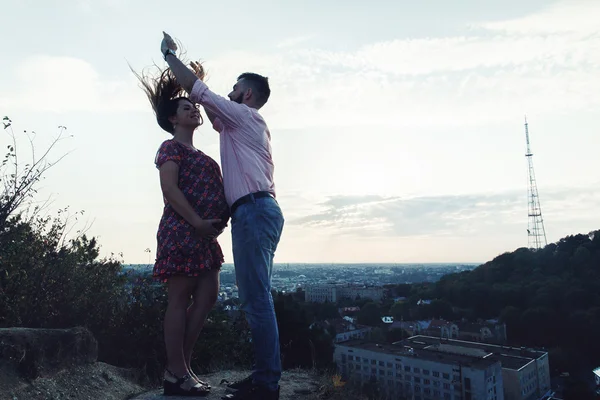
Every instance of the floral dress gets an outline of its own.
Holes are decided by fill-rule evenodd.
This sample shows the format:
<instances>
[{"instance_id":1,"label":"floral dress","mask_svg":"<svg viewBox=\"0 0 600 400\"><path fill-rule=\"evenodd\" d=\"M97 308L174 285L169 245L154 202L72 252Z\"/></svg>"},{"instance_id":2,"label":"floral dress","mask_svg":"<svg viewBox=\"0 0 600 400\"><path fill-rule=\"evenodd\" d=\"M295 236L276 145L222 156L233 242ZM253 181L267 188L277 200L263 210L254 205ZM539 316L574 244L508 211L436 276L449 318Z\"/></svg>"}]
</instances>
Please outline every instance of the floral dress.
<instances>
[{"instance_id":1,"label":"floral dress","mask_svg":"<svg viewBox=\"0 0 600 400\"><path fill-rule=\"evenodd\" d=\"M179 215L165 199L165 204L157 235L157 256L152 275L164 282L171 276L179 276L198 277L205 271L219 269L224 261L222 250L216 239L201 238L196 235L193 228L184 218ZM160 168L165 162L172 161L178 164L179 168L178 187L199 216L204 219L222 219L217 229L222 229L226 224L230 216L229 208L225 198L222 176L219 166L213 159L199 150L191 148L175 140L171 139L163 142L158 151L155 161L156 167Z\"/></svg>"}]
</instances>

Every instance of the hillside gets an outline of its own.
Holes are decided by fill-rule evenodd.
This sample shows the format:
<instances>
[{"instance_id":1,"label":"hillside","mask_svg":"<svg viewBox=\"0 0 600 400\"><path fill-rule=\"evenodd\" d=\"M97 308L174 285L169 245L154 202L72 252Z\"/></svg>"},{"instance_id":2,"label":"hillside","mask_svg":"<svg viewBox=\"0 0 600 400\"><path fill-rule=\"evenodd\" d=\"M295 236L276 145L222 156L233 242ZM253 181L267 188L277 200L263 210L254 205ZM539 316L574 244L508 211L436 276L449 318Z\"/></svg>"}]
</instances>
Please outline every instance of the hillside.
<instances>
[{"instance_id":1,"label":"hillside","mask_svg":"<svg viewBox=\"0 0 600 400\"><path fill-rule=\"evenodd\" d=\"M140 371L116 367L97 361L98 347L96 340L89 331L83 328L61 329L0 328L0 398L16 400L79 399L92 399L121 400L144 390Z\"/></svg>"},{"instance_id":2,"label":"hillside","mask_svg":"<svg viewBox=\"0 0 600 400\"><path fill-rule=\"evenodd\" d=\"M319 398L320 377L300 369L295 371L286 371L282 374L280 398L283 400L315 400ZM226 394L226 384L220 385L221 380L226 380L232 382L244 378L250 374L250 371L222 371L215 373L202 376L213 385L212 394L204 398L208 400L214 400L221 399L222 395ZM162 393L162 389L157 389L141 394L133 398L133 400L156 400L163 399Z\"/></svg>"},{"instance_id":3,"label":"hillside","mask_svg":"<svg viewBox=\"0 0 600 400\"><path fill-rule=\"evenodd\" d=\"M60 329L0 328L0 398L15 400L42 400L65 399L90 400L94 399L115 400L135 399L140 400L153 400L163 398L161 389L157 387L157 383L151 384L142 370L120 368L97 361L98 345L91 333L85 328ZM319 374L308 370L295 369L284 371L281 381L281 400L301 400L334 399L361 400L360 396L353 395L350 388L335 384L331 376ZM250 372L246 370L222 370L201 376L212 383L214 392L205 399L220 399L225 392L225 385L220 383L224 380L233 381L246 377Z\"/></svg>"},{"instance_id":4,"label":"hillside","mask_svg":"<svg viewBox=\"0 0 600 400\"><path fill-rule=\"evenodd\" d=\"M581 362L590 364L600 364L600 343L594 339L600 336L600 230L591 233L568 236L537 251L524 248L503 254L471 271L448 275L424 291L422 295L446 301L462 316L473 318L499 318L506 323L510 342L515 344L550 348L554 368L571 369L584 365L575 361L578 356L582 356Z\"/></svg>"}]
</instances>

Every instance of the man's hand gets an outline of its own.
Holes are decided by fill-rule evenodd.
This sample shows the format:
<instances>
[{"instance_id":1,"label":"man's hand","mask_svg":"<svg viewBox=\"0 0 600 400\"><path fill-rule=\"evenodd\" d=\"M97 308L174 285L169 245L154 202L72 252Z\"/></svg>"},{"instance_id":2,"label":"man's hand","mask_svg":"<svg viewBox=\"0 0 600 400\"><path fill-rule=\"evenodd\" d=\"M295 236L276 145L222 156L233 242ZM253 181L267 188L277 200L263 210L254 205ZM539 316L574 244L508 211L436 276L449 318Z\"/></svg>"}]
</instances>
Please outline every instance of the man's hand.
<instances>
[{"instance_id":1,"label":"man's hand","mask_svg":"<svg viewBox=\"0 0 600 400\"><path fill-rule=\"evenodd\" d=\"M192 69L195 75L203 82L206 75L206 73L202 65L199 61L197 62L192 61L191 63L190 61L190 66Z\"/></svg>"},{"instance_id":2,"label":"man's hand","mask_svg":"<svg viewBox=\"0 0 600 400\"><path fill-rule=\"evenodd\" d=\"M180 60L175 56L171 57L167 57L168 54L173 54L177 49L176 43L170 35L163 31L164 36L161 45L161 51L166 61L179 84L180 84L187 93L191 93L194 84L198 81L198 77Z\"/></svg>"},{"instance_id":3,"label":"man's hand","mask_svg":"<svg viewBox=\"0 0 600 400\"><path fill-rule=\"evenodd\" d=\"M165 57L169 50L176 52L178 48L177 45L170 35L163 31L164 36L161 43L161 52Z\"/></svg>"}]
</instances>

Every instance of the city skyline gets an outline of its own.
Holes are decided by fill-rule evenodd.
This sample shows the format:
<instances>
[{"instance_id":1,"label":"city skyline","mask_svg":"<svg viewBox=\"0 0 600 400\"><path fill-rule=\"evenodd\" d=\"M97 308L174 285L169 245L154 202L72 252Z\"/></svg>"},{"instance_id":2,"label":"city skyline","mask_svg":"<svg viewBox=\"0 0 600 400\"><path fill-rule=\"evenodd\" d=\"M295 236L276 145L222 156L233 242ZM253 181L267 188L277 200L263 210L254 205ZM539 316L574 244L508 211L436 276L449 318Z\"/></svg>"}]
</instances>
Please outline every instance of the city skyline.
<instances>
[{"instance_id":1,"label":"city skyline","mask_svg":"<svg viewBox=\"0 0 600 400\"><path fill-rule=\"evenodd\" d=\"M0 83L0 114L10 116L16 133L34 130L39 147L47 145L61 124L73 137L60 143L52 158L71 153L48 172L36 200L53 197L49 212L68 206L73 210L86 210L83 221L93 222L88 234L98 237L103 255L123 253L125 263L146 263L156 249L156 231L162 210L162 199L153 160L160 143L170 137L160 129L127 63L138 71L155 63L164 66L158 50L163 29L182 42L189 59L203 59L209 71L208 87L225 96L238 74L249 69L269 76L273 94L263 113L272 132L277 193L287 221L275 263L372 263L484 262L504 252L527 246L527 171L524 118L527 114L537 181L548 241L600 228L600 161L595 153L600 144L600 122L595 115L600 104L600 31L593 15L600 13L600 4L593 1L533 1L526 4L513 0L483 5L471 0L449 5L441 1L424 4L384 1L377 9L356 1L345 2L344 8L314 1L296 5L265 1L204 6L197 2L187 4L185 10L162 8L159 2L68 0L55 5L18 2L4 7L5 22L0 30L4 37L19 37L6 43ZM195 145L220 163L217 135L206 122L196 133ZM232 262L229 228L220 238L227 264ZM196 15L197 24L180 23L191 15ZM0 145L9 143L5 130ZM20 141L24 153L28 142Z\"/></svg>"}]
</instances>

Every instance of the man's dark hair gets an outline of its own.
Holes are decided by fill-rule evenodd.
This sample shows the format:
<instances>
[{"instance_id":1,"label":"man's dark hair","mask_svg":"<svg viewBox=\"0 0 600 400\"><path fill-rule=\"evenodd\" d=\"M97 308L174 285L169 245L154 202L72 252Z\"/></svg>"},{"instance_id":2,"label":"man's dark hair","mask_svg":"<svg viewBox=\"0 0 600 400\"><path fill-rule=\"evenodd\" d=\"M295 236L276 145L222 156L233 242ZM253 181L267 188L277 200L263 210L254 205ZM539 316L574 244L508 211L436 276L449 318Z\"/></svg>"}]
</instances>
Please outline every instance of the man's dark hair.
<instances>
[{"instance_id":1,"label":"man's dark hair","mask_svg":"<svg viewBox=\"0 0 600 400\"><path fill-rule=\"evenodd\" d=\"M269 98L271 92L269 87L268 78L255 73L246 72L242 74L238 77L238 81L243 79L245 84L249 86L252 90L256 98L257 105L260 107L264 106L267 102Z\"/></svg>"}]
</instances>

